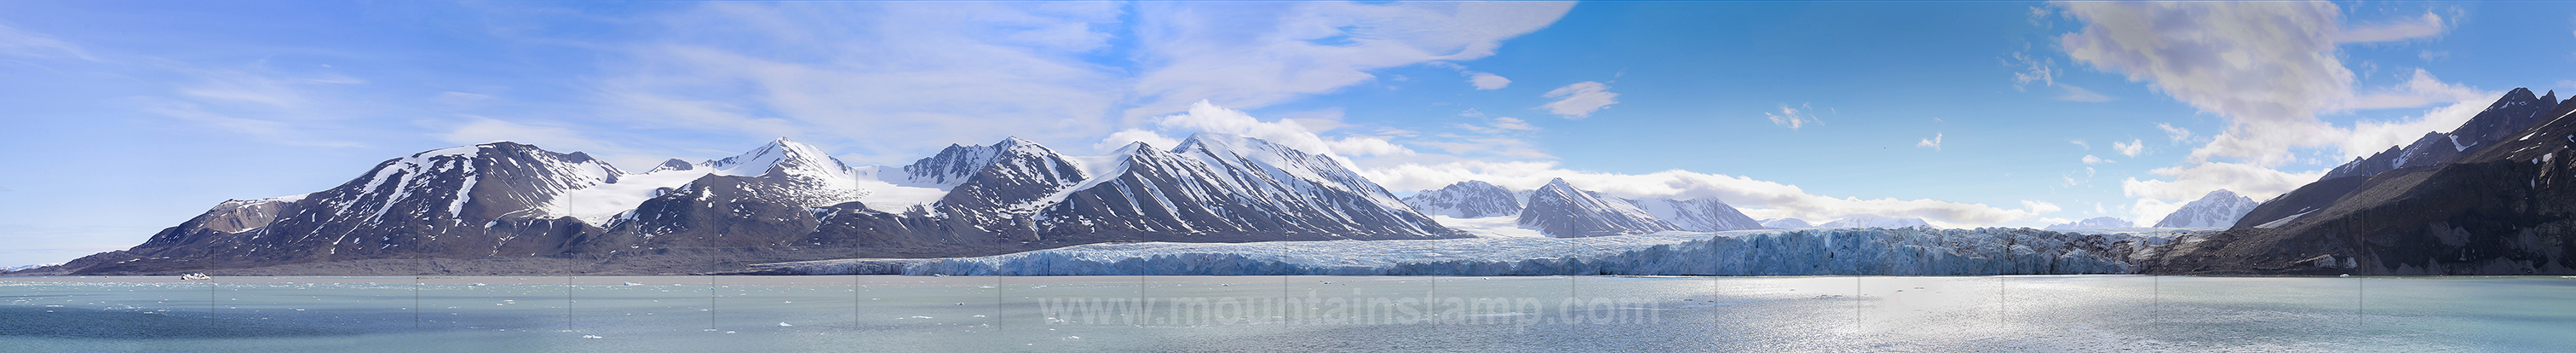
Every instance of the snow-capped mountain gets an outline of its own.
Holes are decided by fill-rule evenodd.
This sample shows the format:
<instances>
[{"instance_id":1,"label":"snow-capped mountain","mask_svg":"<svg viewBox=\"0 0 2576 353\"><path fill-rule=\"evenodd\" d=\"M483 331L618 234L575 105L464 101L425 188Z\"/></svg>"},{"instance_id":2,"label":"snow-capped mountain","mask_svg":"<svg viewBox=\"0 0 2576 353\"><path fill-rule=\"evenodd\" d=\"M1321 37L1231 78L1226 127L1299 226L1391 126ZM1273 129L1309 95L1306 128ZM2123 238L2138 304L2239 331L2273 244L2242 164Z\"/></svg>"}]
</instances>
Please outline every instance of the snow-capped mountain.
<instances>
[{"instance_id":1,"label":"snow-capped mountain","mask_svg":"<svg viewBox=\"0 0 2576 353\"><path fill-rule=\"evenodd\" d=\"M1890 229L1912 227L1930 227L1927 222L1919 218L1905 218L1901 219L1865 214L1859 214L1816 226L1816 228L1886 228Z\"/></svg>"},{"instance_id":2,"label":"snow-capped mountain","mask_svg":"<svg viewBox=\"0 0 2576 353\"><path fill-rule=\"evenodd\" d=\"M1433 238L1467 236L1439 225L1331 157L1302 152L1255 138L1199 132L1167 152L1139 142L1121 149L1118 157L1084 169L1101 171L1058 197L1036 218L1044 234L1083 234L1121 240L1227 241Z\"/></svg>"},{"instance_id":3,"label":"snow-capped mountain","mask_svg":"<svg viewBox=\"0 0 2576 353\"><path fill-rule=\"evenodd\" d=\"M44 267L61 265L63 263L52 263L50 264L42 264L24 265L0 268L0 272L12 272Z\"/></svg>"},{"instance_id":4,"label":"snow-capped mountain","mask_svg":"<svg viewBox=\"0 0 2576 353\"><path fill-rule=\"evenodd\" d=\"M2537 95L2524 88L2517 88L2507 93L2478 114L2448 133L2432 132L2405 146L2395 146L2367 157L2360 157L2330 171L2318 180L2291 192L2265 201L2239 218L2234 227L2249 227L2269 223L2323 208L2361 187L2364 182L2377 175L2401 168L2437 166L2450 163L2516 137L2514 133L2550 119L2552 110L2563 105L2552 91L2544 95Z\"/></svg>"},{"instance_id":5,"label":"snow-capped mountain","mask_svg":"<svg viewBox=\"0 0 2576 353\"><path fill-rule=\"evenodd\" d=\"M2206 194L2203 198L2187 203L2181 208L2165 217L2153 227L2166 228L2227 227L2236 224L2237 220L2261 204L2249 198L2238 195L2229 190L2221 189Z\"/></svg>"},{"instance_id":6,"label":"snow-capped mountain","mask_svg":"<svg viewBox=\"0 0 2576 353\"><path fill-rule=\"evenodd\" d=\"M1523 208L1514 192L1486 182L1471 180L1452 184L1436 190L1425 190L1403 199L1405 203L1425 214L1446 216L1456 218L1477 218L1518 215Z\"/></svg>"},{"instance_id":7,"label":"snow-capped mountain","mask_svg":"<svg viewBox=\"0 0 2576 353\"><path fill-rule=\"evenodd\" d=\"M1680 228L1622 199L1575 188L1561 179L1555 179L1531 194L1518 220L1521 227L1536 229L1547 236L1561 238L1588 237L1646 233L1681 230Z\"/></svg>"},{"instance_id":8,"label":"snow-capped mountain","mask_svg":"<svg viewBox=\"0 0 2576 353\"><path fill-rule=\"evenodd\" d=\"M557 220L545 218L547 206L569 192L618 181L626 173L581 153L555 153L527 145L499 142L422 152L382 162L368 172L337 187L311 194L264 199L227 201L189 221L164 230L132 249L95 255L70 262L88 269L179 269L241 267L265 264L380 258L439 257L481 257L504 253L549 253L572 234L559 226L515 227L530 224L552 224Z\"/></svg>"},{"instance_id":9,"label":"snow-capped mountain","mask_svg":"<svg viewBox=\"0 0 2576 353\"><path fill-rule=\"evenodd\" d=\"M2134 227L2134 224L2126 220L2114 217L2096 217L2077 221L2051 225L2044 228L2049 230L2072 229L2126 228L2130 227Z\"/></svg>"},{"instance_id":10,"label":"snow-capped mountain","mask_svg":"<svg viewBox=\"0 0 2576 353\"><path fill-rule=\"evenodd\" d=\"M955 146L905 167L851 167L813 146L781 139L736 156L694 163L672 159L640 174L625 172L580 152L556 153L509 141L436 150L389 160L338 188L304 195L228 201L133 248L85 257L67 266L81 273L151 273L345 260L572 256L610 259L656 254L728 252L790 258L797 247L858 247L834 255L965 256L1112 241L1208 241L1429 239L1467 237L1422 215L1334 159L1240 136L1200 133L1170 151L1137 144L1108 156L1064 156L1034 142L1013 138L988 146ZM697 258L644 264L669 269Z\"/></svg>"},{"instance_id":11,"label":"snow-capped mountain","mask_svg":"<svg viewBox=\"0 0 2576 353\"><path fill-rule=\"evenodd\" d=\"M1708 198L1689 200L1676 200L1668 198L1653 198L1651 199L1631 199L1625 200L1659 219L1664 220L1682 230L1698 232L1709 232L1754 229L1766 228L1761 223L1746 216L1733 207L1713 198Z\"/></svg>"},{"instance_id":12,"label":"snow-capped mountain","mask_svg":"<svg viewBox=\"0 0 2576 353\"><path fill-rule=\"evenodd\" d=\"M1770 219L1761 221L1761 225L1766 228L1783 229L1794 229L1815 228L1815 226L1803 220L1795 218L1778 218L1776 219Z\"/></svg>"}]
</instances>

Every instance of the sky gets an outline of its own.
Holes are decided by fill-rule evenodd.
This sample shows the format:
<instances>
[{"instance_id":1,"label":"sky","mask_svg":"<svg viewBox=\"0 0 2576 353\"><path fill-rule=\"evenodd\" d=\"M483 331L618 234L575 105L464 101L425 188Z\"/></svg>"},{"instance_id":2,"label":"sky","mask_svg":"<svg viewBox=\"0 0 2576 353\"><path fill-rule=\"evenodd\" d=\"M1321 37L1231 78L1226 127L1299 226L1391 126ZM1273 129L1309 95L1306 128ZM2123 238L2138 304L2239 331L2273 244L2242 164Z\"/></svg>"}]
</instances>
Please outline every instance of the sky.
<instances>
[{"instance_id":1,"label":"sky","mask_svg":"<svg viewBox=\"0 0 2576 353\"><path fill-rule=\"evenodd\" d=\"M781 137L818 146L855 165L908 163L952 144L979 145L1016 135L1072 154L1102 154L1131 141L1163 146L1199 131L1243 134L1337 156L1400 196L1470 179L1526 190L1556 179L1624 197L1718 198L1757 218L1795 217L1817 223L1860 214L1923 218L1943 227L2038 226L2106 215L2145 225L2213 190L2226 189L2261 200L2290 191L2346 161L2458 125L2510 89L2576 90L2576 2L1585 2L494 2L0 1L0 160L14 167L0 173L0 265L49 263L131 246L222 201L309 193L347 182L382 160L432 149L504 140L591 154L636 172L667 158L702 160L733 155Z\"/></svg>"}]
</instances>

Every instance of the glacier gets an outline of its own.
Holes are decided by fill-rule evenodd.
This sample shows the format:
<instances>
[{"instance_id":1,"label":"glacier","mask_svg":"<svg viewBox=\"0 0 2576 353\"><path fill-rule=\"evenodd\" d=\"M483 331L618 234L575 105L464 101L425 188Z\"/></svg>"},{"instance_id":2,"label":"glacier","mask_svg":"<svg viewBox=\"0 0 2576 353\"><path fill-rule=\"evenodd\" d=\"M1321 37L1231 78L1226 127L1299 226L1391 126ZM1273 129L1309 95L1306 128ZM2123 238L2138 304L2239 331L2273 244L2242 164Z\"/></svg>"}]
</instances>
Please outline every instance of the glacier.
<instances>
[{"instance_id":1,"label":"glacier","mask_svg":"<svg viewBox=\"0 0 2576 353\"><path fill-rule=\"evenodd\" d=\"M1574 238L1493 237L1464 239L1226 243L1183 243L1151 242L1095 244L991 256L918 259L842 259L752 265L751 274L850 275L857 274L1052 276L1085 275L1342 275L1365 276L1660 275L1774 276L1791 275L1916 275L2119 274L2131 272L2131 258L2156 239L2123 233L2073 233L2014 228L1938 229L1917 227L1691 232L1670 231L1635 235Z\"/></svg>"}]
</instances>

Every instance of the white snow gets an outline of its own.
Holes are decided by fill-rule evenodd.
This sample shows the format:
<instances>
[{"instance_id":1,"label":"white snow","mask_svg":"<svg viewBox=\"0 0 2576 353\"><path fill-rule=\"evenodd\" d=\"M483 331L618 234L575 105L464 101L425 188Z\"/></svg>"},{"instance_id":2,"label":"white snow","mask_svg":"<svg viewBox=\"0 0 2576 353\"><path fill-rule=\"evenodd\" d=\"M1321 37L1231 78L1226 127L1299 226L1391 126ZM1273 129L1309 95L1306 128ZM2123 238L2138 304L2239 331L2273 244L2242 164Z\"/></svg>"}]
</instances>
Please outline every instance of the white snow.
<instances>
[{"instance_id":1,"label":"white snow","mask_svg":"<svg viewBox=\"0 0 2576 353\"><path fill-rule=\"evenodd\" d=\"M1517 224L1517 216L1503 216L1472 218L1459 218L1435 214L1426 216L1447 227L1458 230L1470 232L1480 237L1530 237L1543 238L1548 237L1534 229L1524 228Z\"/></svg>"},{"instance_id":2,"label":"white snow","mask_svg":"<svg viewBox=\"0 0 2576 353\"><path fill-rule=\"evenodd\" d=\"M858 199L871 209L893 212L934 203L946 195L949 190L945 189L919 186L905 186L883 181L862 179L857 181L854 186L868 191L868 194Z\"/></svg>"},{"instance_id":3,"label":"white snow","mask_svg":"<svg viewBox=\"0 0 2576 353\"><path fill-rule=\"evenodd\" d=\"M2305 215L2316 212L2316 209L2288 216L2272 221L2261 224L2255 226L2255 228L2266 228L2264 229L2278 228L2289 224Z\"/></svg>"},{"instance_id":4,"label":"white snow","mask_svg":"<svg viewBox=\"0 0 2576 353\"><path fill-rule=\"evenodd\" d=\"M633 209L653 197L657 188L677 188L709 173L703 170L662 170L646 174L634 174L621 176L617 183L600 184L558 195L545 211L551 216L573 216L593 225L605 225L609 219L620 213Z\"/></svg>"}]
</instances>

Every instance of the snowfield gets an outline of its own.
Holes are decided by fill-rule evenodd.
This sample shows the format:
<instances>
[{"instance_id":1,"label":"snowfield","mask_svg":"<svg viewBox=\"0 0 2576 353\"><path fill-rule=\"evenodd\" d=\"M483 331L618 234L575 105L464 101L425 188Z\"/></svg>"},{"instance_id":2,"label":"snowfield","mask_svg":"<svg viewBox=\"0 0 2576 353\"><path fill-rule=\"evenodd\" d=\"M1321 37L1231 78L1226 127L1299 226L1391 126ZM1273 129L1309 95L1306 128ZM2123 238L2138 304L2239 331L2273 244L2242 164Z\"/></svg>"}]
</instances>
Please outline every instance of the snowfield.
<instances>
[{"instance_id":1,"label":"snowfield","mask_svg":"<svg viewBox=\"0 0 2576 353\"><path fill-rule=\"evenodd\" d=\"M1580 238L1491 237L1466 239L1232 243L1139 243L1095 244L983 257L920 259L845 259L753 265L756 272L812 275L884 274L927 275L1407 275L1444 276L1565 275L1981 275L2010 274L2114 274L2130 272L2129 257L2145 239L2124 234L2063 233L2020 228L1945 229L1906 228L1896 229L1863 228L1859 229L1756 230L1708 233L1678 232Z\"/></svg>"}]
</instances>

